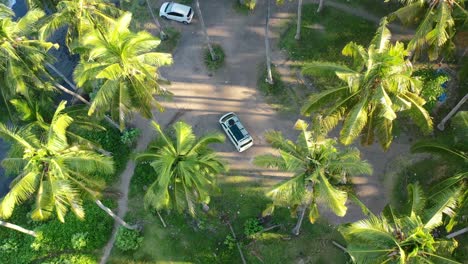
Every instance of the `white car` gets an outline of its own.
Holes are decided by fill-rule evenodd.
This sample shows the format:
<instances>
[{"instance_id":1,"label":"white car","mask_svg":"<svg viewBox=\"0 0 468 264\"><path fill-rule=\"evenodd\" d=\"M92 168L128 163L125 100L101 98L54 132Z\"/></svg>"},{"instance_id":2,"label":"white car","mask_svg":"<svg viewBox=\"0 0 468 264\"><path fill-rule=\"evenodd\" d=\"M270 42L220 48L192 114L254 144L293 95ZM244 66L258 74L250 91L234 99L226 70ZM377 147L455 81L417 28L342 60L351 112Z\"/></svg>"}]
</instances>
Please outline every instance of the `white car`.
<instances>
[{"instance_id":1,"label":"white car","mask_svg":"<svg viewBox=\"0 0 468 264\"><path fill-rule=\"evenodd\" d=\"M252 138L244 127L235 113L229 112L221 117L219 120L221 126L238 151L241 152L245 151L253 145L253 140Z\"/></svg>"},{"instance_id":2,"label":"white car","mask_svg":"<svg viewBox=\"0 0 468 264\"><path fill-rule=\"evenodd\" d=\"M161 18L174 20L186 24L187 24L191 23L193 16L193 11L191 7L189 6L184 5L172 2L166 2L162 4L159 14Z\"/></svg>"}]
</instances>

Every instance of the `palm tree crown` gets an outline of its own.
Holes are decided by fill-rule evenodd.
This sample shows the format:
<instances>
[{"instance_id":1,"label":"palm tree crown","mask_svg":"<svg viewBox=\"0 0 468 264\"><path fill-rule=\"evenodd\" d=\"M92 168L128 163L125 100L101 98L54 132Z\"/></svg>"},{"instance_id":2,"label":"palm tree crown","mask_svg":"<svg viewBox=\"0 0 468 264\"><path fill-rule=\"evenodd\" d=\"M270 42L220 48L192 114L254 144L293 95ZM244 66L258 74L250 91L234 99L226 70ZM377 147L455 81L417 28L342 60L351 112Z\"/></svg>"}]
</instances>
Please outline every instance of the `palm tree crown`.
<instances>
[{"instance_id":1,"label":"palm tree crown","mask_svg":"<svg viewBox=\"0 0 468 264\"><path fill-rule=\"evenodd\" d=\"M412 24L416 21L420 21L415 33L412 39L408 45L408 49L413 52L414 51L415 58L419 57L425 49L430 60L436 60L444 49L453 49L454 45L452 39L455 34L455 18L457 17L461 20L466 20L468 18L467 13L463 6L465 0L398 0L405 5L392 14L399 19L405 24Z\"/></svg>"},{"instance_id":2,"label":"palm tree crown","mask_svg":"<svg viewBox=\"0 0 468 264\"><path fill-rule=\"evenodd\" d=\"M45 19L40 30L40 39L46 39L61 27L67 26L66 44L72 52L84 35L84 34L96 28L103 29L121 14L120 10L113 5L103 0L73 0L71 1L56 1L53 3L43 3L48 6L52 6L56 11Z\"/></svg>"},{"instance_id":3,"label":"palm tree crown","mask_svg":"<svg viewBox=\"0 0 468 264\"><path fill-rule=\"evenodd\" d=\"M124 126L126 117L133 109L139 111L144 117L151 118L153 105L162 108L154 99L155 95L169 94L168 92L159 88L157 71L158 67L172 63L171 54L154 52L153 51L161 41L146 32L131 33L128 28L131 20L131 13L126 13L114 23L104 32L99 30L88 33L83 39L82 43L89 52L87 58L82 60L75 70L74 76L78 86L91 86L100 85L89 111L90 116L95 112L101 115L110 110L113 117L119 119L121 130Z\"/></svg>"},{"instance_id":4,"label":"palm tree crown","mask_svg":"<svg viewBox=\"0 0 468 264\"><path fill-rule=\"evenodd\" d=\"M391 206L387 206L381 216L372 215L367 219L343 226L339 230L344 236L348 244L347 250L353 259L355 263L425 263L459 263L447 258L457 246L457 242L452 239L445 239L434 237L432 231L442 224L442 215L447 214L451 215L456 204L455 198L458 194L458 189L454 188L432 191L430 196L426 199L419 185L410 185L408 189L410 198L406 210L399 215L395 213Z\"/></svg>"},{"instance_id":5,"label":"palm tree crown","mask_svg":"<svg viewBox=\"0 0 468 264\"><path fill-rule=\"evenodd\" d=\"M209 192L211 187L215 187L215 177L219 174L227 170L225 163L208 147L208 144L224 142L224 135L217 133L209 134L197 139L189 125L183 122L178 122L173 125L173 131L169 134L165 134L157 123L153 122L153 125L159 135L158 139L150 146L148 152L138 155L136 159L150 160L152 166L157 176L156 180L151 184L146 193L144 198L146 207L151 207L156 209L167 208L173 208L179 211L187 209L190 214L195 218L196 214L195 203L201 203L208 204L210 199Z\"/></svg>"},{"instance_id":6,"label":"palm tree crown","mask_svg":"<svg viewBox=\"0 0 468 264\"><path fill-rule=\"evenodd\" d=\"M264 212L268 214L273 212L274 206L291 206L296 209L298 206L309 207L302 210L310 209L308 218L313 224L319 215L317 201L323 201L337 216L344 216L346 212L347 193L339 188L339 185L346 184L348 176L362 174L369 174L373 171L368 163L360 160L360 152L354 148L348 148L342 151L336 148L336 140L322 137L317 135L313 132L307 130L307 124L300 119L296 124L295 128L302 131L295 143L282 137L282 132L270 131L265 134L265 138L273 147L279 151L279 156L270 154L255 157L254 163L259 166L276 168L294 173L293 177L276 186L266 194L273 200L273 204Z\"/></svg>"},{"instance_id":7,"label":"palm tree crown","mask_svg":"<svg viewBox=\"0 0 468 264\"><path fill-rule=\"evenodd\" d=\"M407 54L403 44L398 42L393 46L390 42L391 33L386 27L387 21L384 17L375 36L367 50L363 47L353 42L347 44L342 51L343 55L353 57L353 66L349 67L329 62L313 62L306 65L303 70L305 74L320 74L324 72L334 72L338 78L345 82L345 86L329 89L311 96L302 109L303 114L311 114L318 110L322 120L322 126L328 131L337 125L340 120L345 119L340 135L340 140L343 144L348 145L361 135L363 144L373 144L375 135L384 149L388 148L392 141L392 128L393 122L397 117L396 113L404 110L425 133L432 131L432 121L428 113L422 106L426 103L419 95L421 88L421 82L411 74L413 70L411 63L405 58Z\"/></svg>"},{"instance_id":8,"label":"palm tree crown","mask_svg":"<svg viewBox=\"0 0 468 264\"><path fill-rule=\"evenodd\" d=\"M29 101L33 91L38 91L52 90L52 87L42 80L48 75L44 67L45 63L51 61L51 57L47 53L49 49L53 47L58 48L57 44L38 40L31 38L37 33L39 20L45 15L44 12L37 9L31 9L25 16L14 22L14 14L11 9L0 3L0 88L1 104L4 104L11 116L9 105L11 99L19 97L25 98Z\"/></svg>"},{"instance_id":9,"label":"palm tree crown","mask_svg":"<svg viewBox=\"0 0 468 264\"><path fill-rule=\"evenodd\" d=\"M13 181L9 192L0 203L0 218L6 218L10 217L16 205L21 204L35 194L36 200L32 214L33 219L41 220L50 217L54 210L59 220L63 222L69 207L79 218L84 218L84 212L82 206L82 190L94 197L97 193L87 188L92 187L98 188L99 184L87 178L92 174L109 174L114 172L112 159L75 145L70 145L67 138L66 132L73 119L61 111L66 107L63 101L58 107L44 136L39 137L33 134L30 126L20 129L10 129L0 123L0 136L14 143L9 156L3 160L2 164L9 173L13 173L18 175Z\"/></svg>"}]
</instances>

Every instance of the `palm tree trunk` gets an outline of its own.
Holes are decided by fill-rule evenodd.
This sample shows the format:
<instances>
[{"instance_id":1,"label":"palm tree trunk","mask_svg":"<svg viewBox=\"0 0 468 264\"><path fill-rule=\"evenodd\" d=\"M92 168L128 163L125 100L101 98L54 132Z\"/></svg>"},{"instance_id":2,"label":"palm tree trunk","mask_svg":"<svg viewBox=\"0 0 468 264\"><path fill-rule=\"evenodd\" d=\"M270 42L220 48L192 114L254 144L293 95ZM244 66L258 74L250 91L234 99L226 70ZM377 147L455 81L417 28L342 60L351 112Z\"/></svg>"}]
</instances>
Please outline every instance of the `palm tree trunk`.
<instances>
[{"instance_id":1,"label":"palm tree trunk","mask_svg":"<svg viewBox=\"0 0 468 264\"><path fill-rule=\"evenodd\" d=\"M37 235L34 231L23 228L23 227L0 220L0 225L23 233L34 237L37 237Z\"/></svg>"},{"instance_id":2,"label":"palm tree trunk","mask_svg":"<svg viewBox=\"0 0 468 264\"><path fill-rule=\"evenodd\" d=\"M269 33L268 35L269 30L269 26L270 8L270 0L266 0L267 8L266 20L265 25L265 43L267 71L267 76L265 81L271 85L274 83L273 81L271 69L271 57L270 52Z\"/></svg>"},{"instance_id":3,"label":"palm tree trunk","mask_svg":"<svg viewBox=\"0 0 468 264\"><path fill-rule=\"evenodd\" d=\"M301 31L302 13L302 4L303 0L298 0L297 18L297 26L295 38L297 40L301 39L300 38Z\"/></svg>"},{"instance_id":4,"label":"palm tree trunk","mask_svg":"<svg viewBox=\"0 0 468 264\"><path fill-rule=\"evenodd\" d=\"M312 182L308 182L306 188L306 201L300 206L302 207L300 213L300 215L295 227L292 230L292 234L296 236L299 235L303 220L303 219L308 208L309 208L313 201L313 197L311 197L313 194L313 188L314 186Z\"/></svg>"},{"instance_id":5,"label":"palm tree trunk","mask_svg":"<svg viewBox=\"0 0 468 264\"><path fill-rule=\"evenodd\" d=\"M63 91L64 92L73 96L82 102L89 106L92 104L80 95L66 88L60 84L58 83L54 83L55 87ZM120 130L120 126L116 123L109 117L106 115L104 115L105 120L110 124L116 128Z\"/></svg>"},{"instance_id":6,"label":"palm tree trunk","mask_svg":"<svg viewBox=\"0 0 468 264\"><path fill-rule=\"evenodd\" d=\"M454 237L465 233L468 232L468 227L466 227L462 229L455 232L451 233L446 236L447 239L450 239Z\"/></svg>"},{"instance_id":7,"label":"palm tree trunk","mask_svg":"<svg viewBox=\"0 0 468 264\"><path fill-rule=\"evenodd\" d=\"M162 27L158 20L154 14L151 6L149 2L149 0L146 0L146 5L147 3L148 8L153 19L159 30L160 35L160 39L163 40L163 41L168 39L168 37L166 33L164 32Z\"/></svg>"},{"instance_id":8,"label":"palm tree trunk","mask_svg":"<svg viewBox=\"0 0 468 264\"><path fill-rule=\"evenodd\" d=\"M441 122L437 125L438 129L442 131L445 129L445 124L458 110L468 99L468 92L459 102L447 115L447 116L443 118Z\"/></svg>"},{"instance_id":9,"label":"palm tree trunk","mask_svg":"<svg viewBox=\"0 0 468 264\"><path fill-rule=\"evenodd\" d=\"M104 205L102 203L100 200L95 200L95 203L103 210L108 214L116 221L123 226L128 229L134 230L138 228L138 225L130 225L114 213L114 212Z\"/></svg>"},{"instance_id":10,"label":"palm tree trunk","mask_svg":"<svg viewBox=\"0 0 468 264\"><path fill-rule=\"evenodd\" d=\"M297 222L295 226L292 230L292 234L296 236L299 235L303 220L304 217L308 207L310 206L310 203L306 204L303 204L301 210L300 215Z\"/></svg>"},{"instance_id":11,"label":"palm tree trunk","mask_svg":"<svg viewBox=\"0 0 468 264\"><path fill-rule=\"evenodd\" d=\"M319 13L321 12L323 8L323 4L324 0L319 0L319 4L318 8L316 12Z\"/></svg>"},{"instance_id":12,"label":"palm tree trunk","mask_svg":"<svg viewBox=\"0 0 468 264\"><path fill-rule=\"evenodd\" d=\"M227 224L229 227L232 235L234 239L235 241L236 239L236 245L238 249L243 264L246 264L246 262L245 258L241 249L240 243L238 242L233 228L230 222L227 223Z\"/></svg>"},{"instance_id":13,"label":"palm tree trunk","mask_svg":"<svg viewBox=\"0 0 468 264\"><path fill-rule=\"evenodd\" d=\"M200 20L200 24L202 28L203 33L205 37L207 44L211 57L212 61L216 61L217 59L217 57L213 50L207 31L204 22L200 6L198 0L195 1L197 13Z\"/></svg>"}]
</instances>

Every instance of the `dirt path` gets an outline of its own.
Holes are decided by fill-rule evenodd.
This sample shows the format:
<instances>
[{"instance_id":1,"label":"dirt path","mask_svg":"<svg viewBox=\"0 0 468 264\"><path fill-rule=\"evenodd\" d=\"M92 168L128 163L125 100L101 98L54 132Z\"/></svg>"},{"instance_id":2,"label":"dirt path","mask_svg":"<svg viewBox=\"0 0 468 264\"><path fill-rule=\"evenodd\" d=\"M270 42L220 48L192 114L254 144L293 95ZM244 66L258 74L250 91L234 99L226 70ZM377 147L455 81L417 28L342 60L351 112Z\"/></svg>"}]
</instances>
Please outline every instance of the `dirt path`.
<instances>
[{"instance_id":1,"label":"dirt path","mask_svg":"<svg viewBox=\"0 0 468 264\"><path fill-rule=\"evenodd\" d=\"M210 131L220 131L217 120L224 113L232 111L237 113L253 137L255 146L243 153L238 153L230 143L219 144L214 147L230 164L231 175L243 175L249 177L254 181L259 181L265 186L272 185L288 175L255 167L252 163L253 157L273 151L262 138L266 130L278 130L283 132L286 138L294 139L298 133L291 128L299 115L278 115L257 90L258 75L265 57L264 45L265 1L259 1L256 9L252 14L244 15L238 13L231 7L232 1L201 0L200 3L208 31L212 41L221 45L226 55L225 66L215 73L208 72L203 65L202 51L204 47L204 40L197 19L187 26L174 22L164 21L165 26L169 24L181 32L181 38L174 54L174 63L170 68L161 69L162 75L173 83L168 87L174 94L173 102L163 103L166 109L165 113L154 113L158 122L165 125L180 117L177 113L185 112L181 118L192 125L196 134L201 135ZM385 154L377 145L361 149L364 158L370 161L374 167L374 177L356 177L355 181L358 194L374 212L380 212L387 200L380 177L385 172L387 163L408 150L408 142L398 139ZM279 67L285 81L289 83L297 82L284 54L276 49L281 26L296 14L296 2L285 1L286 5L278 6L272 5L271 28L273 55L273 63ZM128 209L128 189L135 163L130 160L121 176L120 190L123 194L119 202L118 215L123 217ZM143 132L138 141L137 151L144 150L154 134L147 120L137 119L134 124ZM358 208L350 208L345 218L339 218L327 213L323 213L333 224L357 220L362 217ZM115 240L117 224L115 225L113 234L105 248L101 263L106 263ZM339 4L326 0L327 5ZM159 0L157 6L164 2ZM341 8L340 4L335 8Z\"/></svg>"}]
</instances>

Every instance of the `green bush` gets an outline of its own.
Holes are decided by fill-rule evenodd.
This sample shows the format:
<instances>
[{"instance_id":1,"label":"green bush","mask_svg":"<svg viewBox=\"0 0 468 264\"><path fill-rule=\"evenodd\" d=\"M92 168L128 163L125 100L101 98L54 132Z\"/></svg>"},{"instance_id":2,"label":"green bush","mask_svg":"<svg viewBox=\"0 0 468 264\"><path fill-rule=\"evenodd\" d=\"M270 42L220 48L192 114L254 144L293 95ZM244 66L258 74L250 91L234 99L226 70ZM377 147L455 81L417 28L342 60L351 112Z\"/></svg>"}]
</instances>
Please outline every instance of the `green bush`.
<instances>
[{"instance_id":1,"label":"green bush","mask_svg":"<svg viewBox=\"0 0 468 264\"><path fill-rule=\"evenodd\" d=\"M263 226L260 223L256 218L250 218L246 220L244 224L244 232L245 236L250 237L263 230Z\"/></svg>"},{"instance_id":2,"label":"green bush","mask_svg":"<svg viewBox=\"0 0 468 264\"><path fill-rule=\"evenodd\" d=\"M140 129L136 128L131 128L129 129L124 131L121 136L120 139L121 143L131 146L139 136L141 133Z\"/></svg>"},{"instance_id":3,"label":"green bush","mask_svg":"<svg viewBox=\"0 0 468 264\"><path fill-rule=\"evenodd\" d=\"M244 4L247 9L252 10L255 8L256 4L257 1L255 0L245 0L245 3Z\"/></svg>"},{"instance_id":4,"label":"green bush","mask_svg":"<svg viewBox=\"0 0 468 264\"><path fill-rule=\"evenodd\" d=\"M88 233L86 232L82 233L77 233L72 236L71 240L72 248L76 250L80 250L85 248L88 242L87 235L88 237Z\"/></svg>"},{"instance_id":5,"label":"green bush","mask_svg":"<svg viewBox=\"0 0 468 264\"><path fill-rule=\"evenodd\" d=\"M209 50L207 47L204 51L204 61L206 66L209 70L214 71L218 69L223 66L225 57L224 51L220 45L214 44L212 46L214 54L215 54L216 60L212 60L212 58Z\"/></svg>"},{"instance_id":6,"label":"green bush","mask_svg":"<svg viewBox=\"0 0 468 264\"><path fill-rule=\"evenodd\" d=\"M421 96L426 100L426 104L424 106L426 110L431 111L436 104L439 96L443 94L445 90L443 89L442 84L449 80L448 76L442 72L438 72L431 68L427 67L418 70L414 72L414 76L420 77L423 83L422 87Z\"/></svg>"},{"instance_id":7,"label":"green bush","mask_svg":"<svg viewBox=\"0 0 468 264\"><path fill-rule=\"evenodd\" d=\"M0 251L5 253L10 254L14 253L18 251L19 243L20 242L13 238L7 238L9 239L1 240L0 241Z\"/></svg>"},{"instance_id":8,"label":"green bush","mask_svg":"<svg viewBox=\"0 0 468 264\"><path fill-rule=\"evenodd\" d=\"M133 251L138 249L141 245L143 241L143 237L141 236L139 231L134 230L130 230L123 227L120 227L117 234L117 238L115 243L116 247L123 251Z\"/></svg>"},{"instance_id":9,"label":"green bush","mask_svg":"<svg viewBox=\"0 0 468 264\"><path fill-rule=\"evenodd\" d=\"M227 235L223 243L223 244L227 246L229 250L235 249L234 248L236 245L236 241L231 235Z\"/></svg>"}]
</instances>

